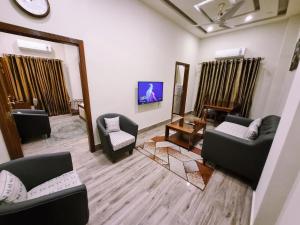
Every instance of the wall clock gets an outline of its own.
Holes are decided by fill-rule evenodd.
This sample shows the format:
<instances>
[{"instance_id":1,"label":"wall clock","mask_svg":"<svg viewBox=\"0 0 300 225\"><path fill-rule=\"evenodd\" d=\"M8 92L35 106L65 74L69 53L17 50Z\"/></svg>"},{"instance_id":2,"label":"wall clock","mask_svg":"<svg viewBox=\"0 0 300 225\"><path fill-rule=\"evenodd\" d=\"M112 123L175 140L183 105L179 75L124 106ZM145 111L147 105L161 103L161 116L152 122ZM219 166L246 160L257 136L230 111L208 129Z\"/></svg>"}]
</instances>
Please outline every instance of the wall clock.
<instances>
[{"instance_id":1,"label":"wall clock","mask_svg":"<svg viewBox=\"0 0 300 225\"><path fill-rule=\"evenodd\" d=\"M18 7L22 9L23 11L32 16L41 18L44 17L45 17L49 14L50 10L50 6L48 0L14 0L14 1Z\"/></svg>"}]
</instances>

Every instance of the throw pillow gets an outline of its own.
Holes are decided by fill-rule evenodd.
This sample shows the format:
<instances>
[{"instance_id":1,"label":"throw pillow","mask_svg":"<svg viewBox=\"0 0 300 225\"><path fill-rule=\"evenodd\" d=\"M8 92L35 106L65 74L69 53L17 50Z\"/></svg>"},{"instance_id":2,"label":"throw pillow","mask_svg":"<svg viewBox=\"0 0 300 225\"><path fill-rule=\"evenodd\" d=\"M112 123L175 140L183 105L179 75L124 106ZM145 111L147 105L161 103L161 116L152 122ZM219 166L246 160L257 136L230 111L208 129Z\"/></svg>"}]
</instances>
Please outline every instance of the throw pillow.
<instances>
[{"instance_id":1,"label":"throw pillow","mask_svg":"<svg viewBox=\"0 0 300 225\"><path fill-rule=\"evenodd\" d=\"M255 125L259 128L260 127L262 122L262 118L257 118L259 119L256 119L253 121L252 122L250 125L251 127L251 125Z\"/></svg>"},{"instance_id":2,"label":"throw pillow","mask_svg":"<svg viewBox=\"0 0 300 225\"><path fill-rule=\"evenodd\" d=\"M19 178L14 175L8 171L4 170L2 170L0 174L0 202L1 204L10 203L15 203L19 202L24 201L27 199L27 191L24 185Z\"/></svg>"},{"instance_id":3,"label":"throw pillow","mask_svg":"<svg viewBox=\"0 0 300 225\"><path fill-rule=\"evenodd\" d=\"M47 195L64 190L78 186L82 184L77 173L74 170L63 174L62 175L45 182L35 187L28 192L28 200L36 198Z\"/></svg>"},{"instance_id":4,"label":"throw pillow","mask_svg":"<svg viewBox=\"0 0 300 225\"><path fill-rule=\"evenodd\" d=\"M108 132L115 132L120 131L119 118L120 117L115 117L113 118L104 118L106 126L107 133Z\"/></svg>"},{"instance_id":5,"label":"throw pillow","mask_svg":"<svg viewBox=\"0 0 300 225\"><path fill-rule=\"evenodd\" d=\"M262 120L263 119L259 118L257 119L253 121L252 121L247 130L245 133L244 137L248 139L252 139L253 140L257 138L258 134L258 129L260 126L262 122Z\"/></svg>"}]
</instances>

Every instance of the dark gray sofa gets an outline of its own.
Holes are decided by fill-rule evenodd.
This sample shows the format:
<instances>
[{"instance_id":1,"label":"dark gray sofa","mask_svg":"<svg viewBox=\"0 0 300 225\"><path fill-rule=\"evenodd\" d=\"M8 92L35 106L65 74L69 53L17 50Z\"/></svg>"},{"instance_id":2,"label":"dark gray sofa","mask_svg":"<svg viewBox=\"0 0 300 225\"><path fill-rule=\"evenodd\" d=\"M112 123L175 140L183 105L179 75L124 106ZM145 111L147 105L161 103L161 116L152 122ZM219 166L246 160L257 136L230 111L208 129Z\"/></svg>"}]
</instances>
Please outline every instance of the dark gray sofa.
<instances>
[{"instance_id":1,"label":"dark gray sofa","mask_svg":"<svg viewBox=\"0 0 300 225\"><path fill-rule=\"evenodd\" d=\"M201 155L205 161L211 162L217 166L219 166L245 178L249 181L253 189L256 189L259 180L266 160L275 135L278 125L280 121L280 117L272 115L263 118L262 123L259 129L259 136L254 140L246 140L215 130L207 130L204 136L203 146ZM225 120L225 121L247 126L253 121L251 119L228 115Z\"/></svg>"},{"instance_id":2,"label":"dark gray sofa","mask_svg":"<svg viewBox=\"0 0 300 225\"><path fill-rule=\"evenodd\" d=\"M36 137L40 137L43 135L47 135L47 137L50 137L51 131L50 123L48 114L43 110L18 109L14 110L13 110L12 114L15 120L19 135L20 135L22 142L25 142L27 139Z\"/></svg>"},{"instance_id":3,"label":"dark gray sofa","mask_svg":"<svg viewBox=\"0 0 300 225\"><path fill-rule=\"evenodd\" d=\"M101 143L104 153L105 153L110 157L113 162L115 162L118 157L122 154L128 151L131 155L136 144L137 135L138 131L138 125L134 122L125 116L120 114L114 113L110 113L99 116L96 121L101 142ZM109 135L110 134L106 131L106 127L105 123L104 118L113 118L115 117L119 117L120 125L120 129L134 136L135 138L135 142L120 149L116 151L114 151L111 142Z\"/></svg>"},{"instance_id":4,"label":"dark gray sofa","mask_svg":"<svg viewBox=\"0 0 300 225\"><path fill-rule=\"evenodd\" d=\"M18 203L10 204L0 205L0 224L5 225L84 225L88 223L89 213L88 206L87 191L85 185L81 185L68 189L34 199ZM27 190L29 190L51 179L73 170L72 162L70 153L58 153L54 154L42 155L23 158L11 161L0 165L0 171L5 170L9 171L18 177L24 184Z\"/></svg>"}]
</instances>

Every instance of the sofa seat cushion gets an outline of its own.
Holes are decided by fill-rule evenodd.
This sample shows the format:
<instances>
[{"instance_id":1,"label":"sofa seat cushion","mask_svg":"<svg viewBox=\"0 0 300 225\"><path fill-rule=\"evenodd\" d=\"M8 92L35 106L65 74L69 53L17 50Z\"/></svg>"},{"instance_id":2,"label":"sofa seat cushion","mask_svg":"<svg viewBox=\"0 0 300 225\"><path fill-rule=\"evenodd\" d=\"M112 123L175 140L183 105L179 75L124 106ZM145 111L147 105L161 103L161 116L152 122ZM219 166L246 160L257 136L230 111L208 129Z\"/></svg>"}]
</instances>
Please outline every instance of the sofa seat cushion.
<instances>
[{"instance_id":1,"label":"sofa seat cushion","mask_svg":"<svg viewBox=\"0 0 300 225\"><path fill-rule=\"evenodd\" d=\"M121 130L117 132L113 132L109 133L110 138L112 146L113 146L113 150L116 151L131 144L135 142L135 137L132 135Z\"/></svg>"},{"instance_id":2,"label":"sofa seat cushion","mask_svg":"<svg viewBox=\"0 0 300 225\"><path fill-rule=\"evenodd\" d=\"M225 133L229 135L231 135L242 139L249 140L249 139L245 137L245 133L248 131L248 127L233 123L229 122L224 122L215 128L216 132L217 131Z\"/></svg>"},{"instance_id":3,"label":"sofa seat cushion","mask_svg":"<svg viewBox=\"0 0 300 225\"><path fill-rule=\"evenodd\" d=\"M27 191L24 185L20 179L13 174L8 171L4 170L3 169L0 173L0 204L11 203L15 203L27 200Z\"/></svg>"},{"instance_id":4,"label":"sofa seat cushion","mask_svg":"<svg viewBox=\"0 0 300 225\"><path fill-rule=\"evenodd\" d=\"M80 180L76 171L71 171L69 172L64 174L58 177L54 178L39 185L32 189L28 192L28 200L51 194L60 191L74 187L82 184Z\"/></svg>"}]
</instances>

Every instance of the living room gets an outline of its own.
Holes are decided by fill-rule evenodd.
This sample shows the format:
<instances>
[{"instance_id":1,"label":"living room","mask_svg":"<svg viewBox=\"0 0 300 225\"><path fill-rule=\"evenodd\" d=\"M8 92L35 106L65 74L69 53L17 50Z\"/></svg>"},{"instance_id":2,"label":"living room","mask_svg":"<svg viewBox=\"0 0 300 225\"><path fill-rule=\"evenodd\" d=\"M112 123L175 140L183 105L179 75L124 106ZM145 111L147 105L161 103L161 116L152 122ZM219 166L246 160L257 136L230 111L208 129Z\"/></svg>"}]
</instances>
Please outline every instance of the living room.
<instances>
[{"instance_id":1,"label":"living room","mask_svg":"<svg viewBox=\"0 0 300 225\"><path fill-rule=\"evenodd\" d=\"M283 209L291 198L290 191L297 190L293 185L296 180L297 168L292 161L298 158L291 153L290 161L282 161L281 166L286 165L291 169L285 179L286 184L280 192L280 198L273 199L272 190L278 197L278 192L275 187L279 181L269 174L277 171L277 156L289 136L295 134L297 128L289 127L291 123L296 124L299 113L294 107L298 107L299 99L292 98L293 88L299 81L299 70L289 71L296 44L299 38L300 9L297 0L288 1L287 12L281 16L244 25L236 28L207 33L197 29L164 1L77 1L49 1L50 11L45 18L35 18L22 11L15 2L0 2L0 22L63 36L83 40L90 108L91 132L95 148L99 148L100 140L96 119L105 113L118 113L126 116L136 123L140 132L137 139L137 146L152 137L164 135L165 124L171 119L172 106L173 102L175 63L182 62L190 65L184 113L193 112L196 103L202 63L215 60L216 51L225 49L246 48L245 58L262 58L253 96L249 118L256 119L271 115L282 116L281 120L285 121L285 133L282 128L280 138L284 143L277 143L278 152L270 153L258 187L254 193L248 184L226 172L215 169L204 191L208 195L198 194L198 198L205 196L203 204L208 204L208 210L202 205L193 218L188 219L190 214L181 214L175 202L169 215L165 215L168 211L158 204L159 211L149 210L147 216L150 220L144 220L144 224L157 224L165 217L164 224L170 224L177 219L179 224L249 224L252 216L252 224L286 224ZM108 212L117 214L111 218L103 211L110 200L101 202L101 197L108 198L96 189L108 175L100 171L110 170L119 180L122 174L116 175L121 170L113 171L118 168L132 168L124 176L138 176L140 168L151 163L149 159L137 151L133 151L134 160L126 156L114 164L99 150L94 153L89 152L90 143L71 144L66 148L56 147L47 153L76 150L72 157L73 162L83 183L87 182L90 207L90 224L123 224L132 224L135 220L141 222L138 217L130 216L130 209L135 209L146 194L137 189L136 201L131 201L130 208L121 210L122 214L118 215L115 207ZM236 203L244 194L246 203L241 206L241 212L226 210L227 202L220 214L213 214L210 207L215 207L221 199L209 202L209 194L216 195L225 189L212 184L220 178L233 189L228 191ZM163 81L163 101L157 103L137 105L138 81ZM165 185L169 182L179 189L179 193L184 194L186 190L181 179L172 174L167 176L167 180L162 181ZM6 150L5 141L1 137L1 163L11 160ZM278 4L258 2L273 14L283 1L275 1ZM151 165L154 171L164 176L171 171L160 171L160 165ZM93 171L89 169L97 166L97 162L102 165L92 177L85 175ZM214 13L218 12L218 6L221 1L210 2L214 7ZM162 191L174 197L176 193L169 190ZM274 205L272 213L267 210L269 205ZM293 107L288 109L288 95ZM284 112L289 117L289 121L283 119ZM203 193L198 189L193 189L193 193ZM238 194L234 197L235 188L239 189ZM296 146L299 140L290 141ZM221 219L214 222L214 215ZM180 1L166 1L176 3L180 6ZM201 216L211 212L210 216ZM85 162L90 163L86 169ZM103 212L103 220L99 212ZM296 213L293 221L297 221ZM223 1L230 5L230 1ZM137 163L142 158L141 162Z\"/></svg>"}]
</instances>

